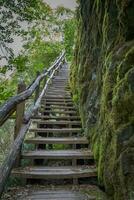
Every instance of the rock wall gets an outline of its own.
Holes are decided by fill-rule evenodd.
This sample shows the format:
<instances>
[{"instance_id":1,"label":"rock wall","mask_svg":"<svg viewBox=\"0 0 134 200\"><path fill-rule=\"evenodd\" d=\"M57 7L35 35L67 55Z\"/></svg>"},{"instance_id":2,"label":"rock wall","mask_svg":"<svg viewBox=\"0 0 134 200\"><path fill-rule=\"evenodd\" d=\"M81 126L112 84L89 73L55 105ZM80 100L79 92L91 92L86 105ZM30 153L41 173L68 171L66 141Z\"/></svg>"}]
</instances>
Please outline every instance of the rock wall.
<instances>
[{"instance_id":1,"label":"rock wall","mask_svg":"<svg viewBox=\"0 0 134 200\"><path fill-rule=\"evenodd\" d=\"M98 166L98 178L101 185L105 187L107 193L115 200L130 200L134 199L134 0L80 0L77 14L78 22L78 26L76 43L74 56L74 60L71 67L70 82L72 90L74 101L78 103L83 125L85 129L85 133L88 137Z\"/></svg>"}]
</instances>

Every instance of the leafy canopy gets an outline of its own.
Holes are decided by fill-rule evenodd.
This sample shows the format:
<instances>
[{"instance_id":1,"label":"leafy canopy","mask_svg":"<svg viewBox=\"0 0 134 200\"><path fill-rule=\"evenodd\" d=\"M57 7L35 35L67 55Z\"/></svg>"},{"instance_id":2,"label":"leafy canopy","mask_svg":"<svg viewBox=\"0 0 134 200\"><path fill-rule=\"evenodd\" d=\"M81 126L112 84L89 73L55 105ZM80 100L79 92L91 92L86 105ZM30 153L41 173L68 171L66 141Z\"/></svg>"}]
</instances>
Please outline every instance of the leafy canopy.
<instances>
[{"instance_id":1,"label":"leafy canopy","mask_svg":"<svg viewBox=\"0 0 134 200\"><path fill-rule=\"evenodd\" d=\"M7 61L14 56L13 51L9 46L8 44L13 43L14 41L14 39L13 39L15 35L19 35L21 34L22 26L23 25L22 22L33 23L36 21L41 20L45 20L50 13L51 13L51 9L48 5L44 3L40 0L0 0L0 48L1 52L0 59L5 58Z\"/></svg>"}]
</instances>

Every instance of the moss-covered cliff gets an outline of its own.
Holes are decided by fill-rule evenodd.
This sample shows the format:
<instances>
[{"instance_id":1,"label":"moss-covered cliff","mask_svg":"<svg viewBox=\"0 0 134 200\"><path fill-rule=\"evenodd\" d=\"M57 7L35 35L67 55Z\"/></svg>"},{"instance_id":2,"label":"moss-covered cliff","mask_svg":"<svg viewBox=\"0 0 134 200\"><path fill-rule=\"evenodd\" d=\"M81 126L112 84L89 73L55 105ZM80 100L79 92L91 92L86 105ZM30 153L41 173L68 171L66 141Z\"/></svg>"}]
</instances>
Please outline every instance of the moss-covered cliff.
<instances>
[{"instance_id":1,"label":"moss-covered cliff","mask_svg":"<svg viewBox=\"0 0 134 200\"><path fill-rule=\"evenodd\" d=\"M134 0L80 0L80 4L78 14L78 29L74 60L71 69L70 83L75 101L79 102L80 112L83 124L90 141L98 167L98 176L100 184L105 187L106 190L113 199L118 200L130 200L134 199Z\"/></svg>"}]
</instances>

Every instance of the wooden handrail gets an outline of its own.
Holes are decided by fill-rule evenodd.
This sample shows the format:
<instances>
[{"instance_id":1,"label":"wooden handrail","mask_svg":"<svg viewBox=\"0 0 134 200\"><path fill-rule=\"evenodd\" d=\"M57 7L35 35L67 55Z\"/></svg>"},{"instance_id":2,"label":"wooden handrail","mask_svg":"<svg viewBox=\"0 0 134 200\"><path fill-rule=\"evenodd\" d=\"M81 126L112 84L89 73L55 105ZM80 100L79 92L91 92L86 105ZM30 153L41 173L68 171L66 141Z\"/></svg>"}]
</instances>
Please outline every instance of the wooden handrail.
<instances>
[{"instance_id":1,"label":"wooden handrail","mask_svg":"<svg viewBox=\"0 0 134 200\"><path fill-rule=\"evenodd\" d=\"M29 87L23 92L15 96L10 98L4 105L0 107L0 126L3 125L3 124L14 112L16 108L16 105L24 101L30 97L34 92L40 83L42 79L44 79L47 75L51 73L52 69L53 71L54 69L61 61L64 57L65 53L64 51L61 55L47 71L38 76L31 86Z\"/></svg>"},{"instance_id":2,"label":"wooden handrail","mask_svg":"<svg viewBox=\"0 0 134 200\"><path fill-rule=\"evenodd\" d=\"M30 124L30 120L35 112L37 111L40 105L42 98L45 94L47 90L48 85L52 79L55 73L60 67L62 63L62 59L59 60L61 61L56 64L56 67L51 68L52 73L46 82L46 83L41 93L35 103L35 104L30 112L26 112L24 117L25 119L22 124L20 129L12 145L8 155L3 163L2 167L0 169L0 198L4 190L4 188L13 167L21 147L25 136L27 131L28 131ZM23 99L24 101L24 96ZM26 122L28 123L25 123Z\"/></svg>"}]
</instances>

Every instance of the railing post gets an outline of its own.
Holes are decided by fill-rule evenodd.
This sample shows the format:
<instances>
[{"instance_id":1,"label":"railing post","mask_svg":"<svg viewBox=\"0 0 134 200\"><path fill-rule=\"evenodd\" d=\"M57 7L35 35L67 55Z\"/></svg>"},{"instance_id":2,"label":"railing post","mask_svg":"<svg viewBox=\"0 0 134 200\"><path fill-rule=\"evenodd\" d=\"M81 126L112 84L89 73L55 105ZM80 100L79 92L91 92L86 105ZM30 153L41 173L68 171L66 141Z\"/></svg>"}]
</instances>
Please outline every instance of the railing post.
<instances>
[{"instance_id":1,"label":"railing post","mask_svg":"<svg viewBox=\"0 0 134 200\"><path fill-rule=\"evenodd\" d=\"M44 85L42 86L45 86L47 80L47 76L45 76L44 79ZM45 73L48 71L45 69L44 72Z\"/></svg>"},{"instance_id":2,"label":"railing post","mask_svg":"<svg viewBox=\"0 0 134 200\"><path fill-rule=\"evenodd\" d=\"M39 96L40 92L40 84L39 84L36 89L35 91L35 95L34 104L36 102ZM39 73L41 72L37 71L36 76L37 77L41 74Z\"/></svg>"},{"instance_id":3,"label":"railing post","mask_svg":"<svg viewBox=\"0 0 134 200\"><path fill-rule=\"evenodd\" d=\"M19 132L21 128L22 122L23 124L23 120L25 109L25 101L23 101L23 102L17 105L16 108L16 117L15 122L14 137L14 141L18 135ZM26 85L23 81L18 84L18 89L17 94L21 93L22 92L26 89ZM20 152L18 152L18 157L17 157L15 165L16 167L19 166L20 156Z\"/></svg>"}]
</instances>

